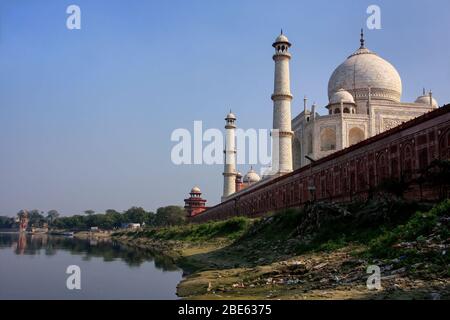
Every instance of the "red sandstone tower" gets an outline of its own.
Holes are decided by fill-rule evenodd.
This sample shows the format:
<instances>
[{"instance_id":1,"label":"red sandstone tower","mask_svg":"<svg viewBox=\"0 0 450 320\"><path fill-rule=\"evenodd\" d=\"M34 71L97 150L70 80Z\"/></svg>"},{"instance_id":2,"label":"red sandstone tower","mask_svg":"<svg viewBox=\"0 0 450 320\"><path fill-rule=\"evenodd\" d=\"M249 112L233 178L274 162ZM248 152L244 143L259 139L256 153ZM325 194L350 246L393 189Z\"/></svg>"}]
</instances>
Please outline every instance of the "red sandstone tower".
<instances>
[{"instance_id":1,"label":"red sandstone tower","mask_svg":"<svg viewBox=\"0 0 450 320\"><path fill-rule=\"evenodd\" d=\"M242 176L240 172L237 172L235 182L235 188L236 192L238 192L243 189L244 186L242 180Z\"/></svg>"},{"instance_id":2,"label":"red sandstone tower","mask_svg":"<svg viewBox=\"0 0 450 320\"><path fill-rule=\"evenodd\" d=\"M25 210L24 210L20 213L19 218L19 232L21 233L26 232L28 226L29 220L28 212Z\"/></svg>"},{"instance_id":3,"label":"red sandstone tower","mask_svg":"<svg viewBox=\"0 0 450 320\"><path fill-rule=\"evenodd\" d=\"M187 215L187 217L193 217L205 211L207 208L205 205L207 201L201 197L201 190L197 187L193 187L190 193L190 198L184 200L185 204L185 208Z\"/></svg>"}]
</instances>

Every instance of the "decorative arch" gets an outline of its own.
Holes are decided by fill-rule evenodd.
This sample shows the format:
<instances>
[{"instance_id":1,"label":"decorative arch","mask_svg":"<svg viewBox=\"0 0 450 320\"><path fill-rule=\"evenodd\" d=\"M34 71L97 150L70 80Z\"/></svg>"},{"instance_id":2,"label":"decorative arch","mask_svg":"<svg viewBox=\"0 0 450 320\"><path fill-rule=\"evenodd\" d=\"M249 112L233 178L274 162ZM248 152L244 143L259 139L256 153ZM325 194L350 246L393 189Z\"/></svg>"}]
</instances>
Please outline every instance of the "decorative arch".
<instances>
[{"instance_id":1,"label":"decorative arch","mask_svg":"<svg viewBox=\"0 0 450 320\"><path fill-rule=\"evenodd\" d=\"M387 156L385 152L381 152L378 156L377 161L377 169L378 183L379 183L388 178L389 172L387 158Z\"/></svg>"},{"instance_id":2,"label":"decorative arch","mask_svg":"<svg viewBox=\"0 0 450 320\"><path fill-rule=\"evenodd\" d=\"M403 161L402 169L404 176L408 178L411 176L413 169L414 152L412 151L414 150L412 144L408 143L403 146L402 153L402 163Z\"/></svg>"},{"instance_id":3,"label":"decorative arch","mask_svg":"<svg viewBox=\"0 0 450 320\"><path fill-rule=\"evenodd\" d=\"M446 160L450 159L450 128L447 128L439 137L439 156L441 160Z\"/></svg>"},{"instance_id":4,"label":"decorative arch","mask_svg":"<svg viewBox=\"0 0 450 320\"><path fill-rule=\"evenodd\" d=\"M301 143L298 137L294 137L293 142L293 147L292 145L293 152L293 156L294 168L297 169L301 167Z\"/></svg>"},{"instance_id":5,"label":"decorative arch","mask_svg":"<svg viewBox=\"0 0 450 320\"><path fill-rule=\"evenodd\" d=\"M313 138L311 133L308 133L307 135L307 139L306 143L307 147L307 154L312 154L313 152Z\"/></svg>"},{"instance_id":6,"label":"decorative arch","mask_svg":"<svg viewBox=\"0 0 450 320\"><path fill-rule=\"evenodd\" d=\"M336 132L334 129L330 128L325 128L321 131L320 138L321 151L329 151L336 150Z\"/></svg>"},{"instance_id":7,"label":"decorative arch","mask_svg":"<svg viewBox=\"0 0 450 320\"><path fill-rule=\"evenodd\" d=\"M363 130L359 128L355 127L349 131L348 137L349 145L350 146L351 146L360 142L364 140L365 138L365 134Z\"/></svg>"}]
</instances>

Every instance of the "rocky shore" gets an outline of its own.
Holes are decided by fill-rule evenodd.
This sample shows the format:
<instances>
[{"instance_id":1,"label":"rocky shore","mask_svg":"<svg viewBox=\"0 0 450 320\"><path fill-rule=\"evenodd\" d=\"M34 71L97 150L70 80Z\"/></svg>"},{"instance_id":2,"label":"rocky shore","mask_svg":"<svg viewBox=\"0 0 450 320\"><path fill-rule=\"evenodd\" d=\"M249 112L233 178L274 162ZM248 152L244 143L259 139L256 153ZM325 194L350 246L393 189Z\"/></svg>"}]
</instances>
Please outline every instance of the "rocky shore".
<instances>
[{"instance_id":1,"label":"rocky shore","mask_svg":"<svg viewBox=\"0 0 450 320\"><path fill-rule=\"evenodd\" d=\"M366 236L343 241L334 239L314 247L311 235L307 237L292 232L284 237L272 232L285 228L286 218L269 217L251 223L235 240L224 237L213 237L202 241L161 239L158 234L116 234L113 239L135 246L159 251L168 255L186 272L186 276L178 286L177 293L180 297L188 299L450 299L450 270L448 252L450 241L448 230L448 213L443 215L439 214L438 219L433 221L433 227L421 230L421 235L414 234L411 241L402 241L416 222L417 217L405 224L403 229L393 229L392 234L399 236L380 253L377 247L386 245L386 234L382 234L364 242ZM379 267L382 287L378 290L369 290L366 283L371 275L367 268L372 265ZM308 211L303 217L315 216ZM425 219L430 219L431 215L424 214ZM193 233L196 227L190 227ZM326 228L325 221L321 228ZM325 209L321 208L322 215Z\"/></svg>"}]
</instances>

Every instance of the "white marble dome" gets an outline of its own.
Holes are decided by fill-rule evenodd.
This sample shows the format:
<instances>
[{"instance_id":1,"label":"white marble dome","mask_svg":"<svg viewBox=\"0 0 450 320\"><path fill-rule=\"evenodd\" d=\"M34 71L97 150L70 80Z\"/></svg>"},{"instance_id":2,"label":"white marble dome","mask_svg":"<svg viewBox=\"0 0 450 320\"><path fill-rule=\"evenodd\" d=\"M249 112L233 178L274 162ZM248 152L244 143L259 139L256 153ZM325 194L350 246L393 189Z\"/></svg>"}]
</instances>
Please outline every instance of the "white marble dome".
<instances>
[{"instance_id":1,"label":"white marble dome","mask_svg":"<svg viewBox=\"0 0 450 320\"><path fill-rule=\"evenodd\" d=\"M399 74L395 68L390 63L364 47L362 47L344 61L341 65L336 68L331 77L328 84L328 93L329 99L341 88L347 90L356 99L368 99L368 88L371 87L371 97L374 99L388 100L396 102L400 102L402 91L402 82Z\"/></svg>"},{"instance_id":2,"label":"white marble dome","mask_svg":"<svg viewBox=\"0 0 450 320\"><path fill-rule=\"evenodd\" d=\"M201 193L201 191L199 187L194 187L192 188L190 193L199 194Z\"/></svg>"},{"instance_id":3,"label":"white marble dome","mask_svg":"<svg viewBox=\"0 0 450 320\"><path fill-rule=\"evenodd\" d=\"M248 183L250 184L258 182L261 180L260 176L251 168L248 173L244 176L244 183Z\"/></svg>"},{"instance_id":4,"label":"white marble dome","mask_svg":"<svg viewBox=\"0 0 450 320\"><path fill-rule=\"evenodd\" d=\"M231 112L227 114L226 119L227 120L228 119L232 119L236 120L236 118L235 114L234 114L230 111Z\"/></svg>"},{"instance_id":5,"label":"white marble dome","mask_svg":"<svg viewBox=\"0 0 450 320\"><path fill-rule=\"evenodd\" d=\"M430 105L430 96L425 94L416 99L415 103L419 104ZM434 108L438 108L438 104L437 100L432 97L432 107Z\"/></svg>"},{"instance_id":6,"label":"white marble dome","mask_svg":"<svg viewBox=\"0 0 450 320\"><path fill-rule=\"evenodd\" d=\"M337 92L333 93L330 99L329 104L340 104L342 100L343 103L349 103L354 104L355 102L353 97L349 92L344 89L340 88Z\"/></svg>"},{"instance_id":7,"label":"white marble dome","mask_svg":"<svg viewBox=\"0 0 450 320\"><path fill-rule=\"evenodd\" d=\"M282 33L276 38L274 43L289 43L289 41L287 37L283 34Z\"/></svg>"}]
</instances>

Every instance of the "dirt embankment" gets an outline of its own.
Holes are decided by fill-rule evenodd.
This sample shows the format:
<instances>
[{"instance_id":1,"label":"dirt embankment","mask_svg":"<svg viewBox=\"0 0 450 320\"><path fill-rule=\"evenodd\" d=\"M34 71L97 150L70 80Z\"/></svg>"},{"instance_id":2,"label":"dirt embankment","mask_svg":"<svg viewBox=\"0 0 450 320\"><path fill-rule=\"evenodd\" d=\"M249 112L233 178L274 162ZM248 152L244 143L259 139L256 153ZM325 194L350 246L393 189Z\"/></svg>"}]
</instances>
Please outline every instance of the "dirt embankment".
<instances>
[{"instance_id":1,"label":"dirt embankment","mask_svg":"<svg viewBox=\"0 0 450 320\"><path fill-rule=\"evenodd\" d=\"M178 286L177 294L181 297L189 299L450 299L450 270L448 249L450 245L449 220L450 201L436 209L414 213L417 208L389 203L381 208L366 206L349 210L331 205L317 206L300 211L287 212L240 225L243 229L233 230L235 236L230 239L220 232L223 226L215 224L201 227L197 226L147 233L118 235L114 238L128 244L159 251L170 255L188 274ZM379 267L381 279L381 290L368 290L367 281L371 275L367 272L370 265ZM360 214L364 214L366 220L360 218Z\"/></svg>"},{"instance_id":2,"label":"dirt embankment","mask_svg":"<svg viewBox=\"0 0 450 320\"><path fill-rule=\"evenodd\" d=\"M108 231L82 231L80 232L75 232L73 236L76 238L81 239L89 239L98 240L107 239L111 238L112 232Z\"/></svg>"}]
</instances>

